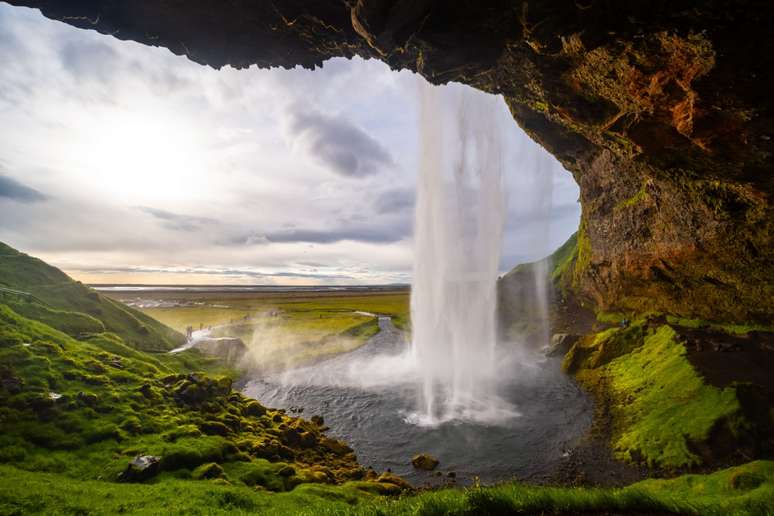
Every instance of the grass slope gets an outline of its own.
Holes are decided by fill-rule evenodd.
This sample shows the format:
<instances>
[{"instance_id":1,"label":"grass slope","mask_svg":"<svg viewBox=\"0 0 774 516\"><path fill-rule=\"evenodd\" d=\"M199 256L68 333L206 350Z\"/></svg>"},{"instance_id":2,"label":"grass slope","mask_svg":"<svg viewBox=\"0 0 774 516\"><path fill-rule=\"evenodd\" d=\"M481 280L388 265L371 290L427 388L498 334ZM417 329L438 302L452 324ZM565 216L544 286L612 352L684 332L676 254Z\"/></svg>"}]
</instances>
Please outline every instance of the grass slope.
<instances>
[{"instance_id":1,"label":"grass slope","mask_svg":"<svg viewBox=\"0 0 774 516\"><path fill-rule=\"evenodd\" d=\"M81 333L99 332L105 329L118 335L130 346L147 351L166 351L183 343L184 336L142 313L119 303L73 280L60 270L14 249L0 242L0 301L14 308L17 312L48 323L52 326L75 336Z\"/></svg>"}]
</instances>

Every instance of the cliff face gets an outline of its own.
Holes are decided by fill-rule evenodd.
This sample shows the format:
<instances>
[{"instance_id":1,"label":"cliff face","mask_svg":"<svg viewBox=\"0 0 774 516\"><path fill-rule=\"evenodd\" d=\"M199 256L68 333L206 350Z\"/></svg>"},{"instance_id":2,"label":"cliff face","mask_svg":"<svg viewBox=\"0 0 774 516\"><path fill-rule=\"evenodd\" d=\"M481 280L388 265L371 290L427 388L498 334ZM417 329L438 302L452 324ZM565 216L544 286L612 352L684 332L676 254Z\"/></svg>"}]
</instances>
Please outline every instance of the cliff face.
<instances>
[{"instance_id":1,"label":"cliff face","mask_svg":"<svg viewBox=\"0 0 774 516\"><path fill-rule=\"evenodd\" d=\"M412 68L434 83L458 81L489 92L503 93L516 121L534 139L554 154L574 176L581 188L582 215L576 263L566 271L565 283L588 305L603 309L655 310L712 320L770 322L774 317L774 248L772 240L772 160L774 129L771 92L774 49L768 3L761 1L559 1L526 2L493 0L445 2L427 0L229 1L208 0L136 2L129 0L11 0L11 4L38 7L48 17L124 39L166 47L197 62L217 67L320 65L327 57L356 55L381 59L394 68Z\"/></svg>"}]
</instances>

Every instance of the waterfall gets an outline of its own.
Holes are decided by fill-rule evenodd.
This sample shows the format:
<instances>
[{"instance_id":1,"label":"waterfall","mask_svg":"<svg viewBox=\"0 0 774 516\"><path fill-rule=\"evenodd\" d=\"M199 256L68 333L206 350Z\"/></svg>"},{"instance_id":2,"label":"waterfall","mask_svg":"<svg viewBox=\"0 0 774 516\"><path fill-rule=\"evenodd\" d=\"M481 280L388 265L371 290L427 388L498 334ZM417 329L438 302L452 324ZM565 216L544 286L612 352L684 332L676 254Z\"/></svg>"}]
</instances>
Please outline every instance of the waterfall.
<instances>
[{"instance_id":1,"label":"waterfall","mask_svg":"<svg viewBox=\"0 0 774 516\"><path fill-rule=\"evenodd\" d=\"M457 86L438 88L421 81L421 159L416 201L414 273L411 298L412 350L420 382L419 406L416 418L419 423L432 424L452 419L485 419L503 408L496 403L496 283L498 275L505 215L505 201L502 180L504 146L502 134L492 115L502 108L500 98Z\"/></svg>"}]
</instances>

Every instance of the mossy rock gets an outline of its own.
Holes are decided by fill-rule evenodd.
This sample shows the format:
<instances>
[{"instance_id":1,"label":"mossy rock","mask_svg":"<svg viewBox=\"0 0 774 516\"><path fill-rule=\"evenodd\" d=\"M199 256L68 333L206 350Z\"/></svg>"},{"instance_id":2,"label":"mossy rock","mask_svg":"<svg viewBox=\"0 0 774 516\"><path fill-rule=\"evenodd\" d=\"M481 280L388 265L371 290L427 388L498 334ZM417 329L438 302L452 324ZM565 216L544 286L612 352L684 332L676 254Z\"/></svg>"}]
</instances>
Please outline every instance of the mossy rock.
<instances>
[{"instance_id":1,"label":"mossy rock","mask_svg":"<svg viewBox=\"0 0 774 516\"><path fill-rule=\"evenodd\" d=\"M212 462L210 463L204 464L196 468L192 473L192 478L196 480L210 479L223 478L225 477L225 472L223 468L217 463Z\"/></svg>"}]
</instances>

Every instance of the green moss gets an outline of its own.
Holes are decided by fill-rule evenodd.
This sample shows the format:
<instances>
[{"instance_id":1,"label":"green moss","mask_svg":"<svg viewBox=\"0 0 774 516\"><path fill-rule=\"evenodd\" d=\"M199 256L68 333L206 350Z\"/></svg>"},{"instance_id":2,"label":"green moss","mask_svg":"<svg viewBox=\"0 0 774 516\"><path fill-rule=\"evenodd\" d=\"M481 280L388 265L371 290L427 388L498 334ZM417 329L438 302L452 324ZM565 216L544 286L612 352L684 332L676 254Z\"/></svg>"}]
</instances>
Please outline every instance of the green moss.
<instances>
[{"instance_id":1,"label":"green moss","mask_svg":"<svg viewBox=\"0 0 774 516\"><path fill-rule=\"evenodd\" d=\"M643 202L649 198L649 195L647 190L646 185L643 185L637 193L631 197L623 200L618 203L614 206L614 210L618 211L630 208Z\"/></svg>"},{"instance_id":2,"label":"green moss","mask_svg":"<svg viewBox=\"0 0 774 516\"><path fill-rule=\"evenodd\" d=\"M562 367L569 373L574 373L583 369L593 369L607 364L614 359L630 352L643 344L645 320L638 320L624 328L616 327L607 329L598 333L585 336L576 343L565 356Z\"/></svg>"},{"instance_id":3,"label":"green moss","mask_svg":"<svg viewBox=\"0 0 774 516\"><path fill-rule=\"evenodd\" d=\"M739 417L740 406L734 388L721 389L705 384L685 357L685 348L677 339L677 335L671 327L665 325L645 337L641 347L610 362L606 368L613 395L622 402L616 409L618 421L613 443L617 456L630 460L643 460L652 466L675 468L701 464L701 460L689 447L689 441L705 442L711 431L719 422Z\"/></svg>"},{"instance_id":4,"label":"green moss","mask_svg":"<svg viewBox=\"0 0 774 516\"><path fill-rule=\"evenodd\" d=\"M753 324L725 324L706 321L699 319L692 319L679 317L668 315L666 320L671 324L677 326L696 329L701 328L724 332L733 335L743 335L753 331L768 332L774 332L774 326Z\"/></svg>"}]
</instances>

